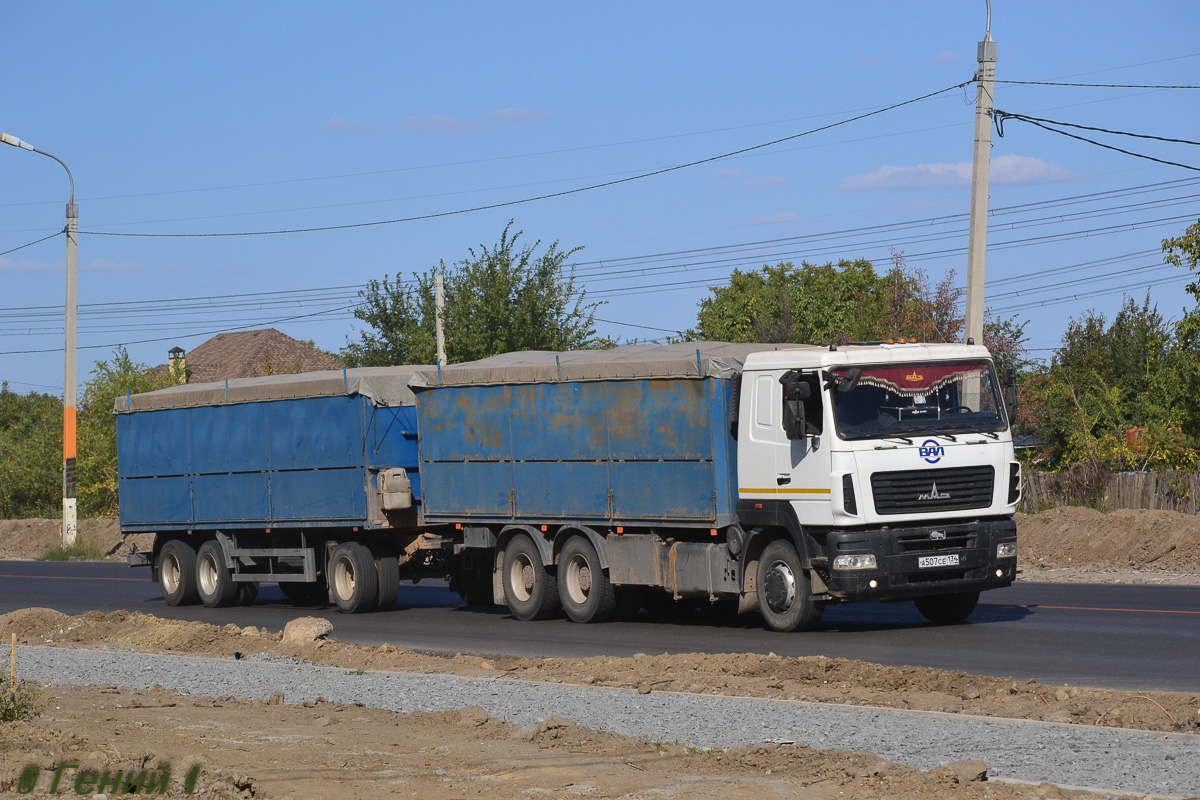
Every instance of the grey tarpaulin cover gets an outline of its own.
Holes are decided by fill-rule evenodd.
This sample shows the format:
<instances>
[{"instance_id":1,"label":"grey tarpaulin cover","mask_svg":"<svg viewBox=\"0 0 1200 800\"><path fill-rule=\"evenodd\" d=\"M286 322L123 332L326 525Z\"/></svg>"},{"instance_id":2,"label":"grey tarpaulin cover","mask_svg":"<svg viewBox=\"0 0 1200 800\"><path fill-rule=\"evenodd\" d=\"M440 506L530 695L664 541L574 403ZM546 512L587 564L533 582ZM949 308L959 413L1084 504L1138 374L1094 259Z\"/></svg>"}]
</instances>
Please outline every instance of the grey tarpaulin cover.
<instances>
[{"instance_id":1,"label":"grey tarpaulin cover","mask_svg":"<svg viewBox=\"0 0 1200 800\"><path fill-rule=\"evenodd\" d=\"M690 342L665 345L628 345L606 350L586 350L559 352L543 351L525 351L503 354L475 361L443 367L439 374L436 368L425 367L414 373L409 385L415 389L449 385L474 385L594 380L598 379L687 378L711 377L728 378L740 370L747 355L755 352L812 347L807 345L710 342Z\"/></svg>"},{"instance_id":2,"label":"grey tarpaulin cover","mask_svg":"<svg viewBox=\"0 0 1200 800\"><path fill-rule=\"evenodd\" d=\"M415 398L408 386L408 381L415 372L429 368L425 366L404 366L361 368L231 379L227 382L183 385L115 399L116 413L242 403L274 400L361 394L369 398L374 405L390 407L415 404Z\"/></svg>"}]
</instances>

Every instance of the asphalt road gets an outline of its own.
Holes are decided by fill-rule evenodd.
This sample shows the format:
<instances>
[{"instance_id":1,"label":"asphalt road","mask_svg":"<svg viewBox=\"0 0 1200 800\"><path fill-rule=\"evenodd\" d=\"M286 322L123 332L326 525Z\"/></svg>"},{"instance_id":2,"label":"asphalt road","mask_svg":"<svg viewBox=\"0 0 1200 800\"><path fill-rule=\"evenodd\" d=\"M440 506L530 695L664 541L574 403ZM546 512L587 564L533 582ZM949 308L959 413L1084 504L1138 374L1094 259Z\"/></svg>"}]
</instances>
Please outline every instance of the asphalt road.
<instances>
[{"instance_id":1,"label":"asphalt road","mask_svg":"<svg viewBox=\"0 0 1200 800\"><path fill-rule=\"evenodd\" d=\"M772 652L785 656L820 655L858 659L889 665L916 665L1056 683L1117 688L1200 691L1200 587L1022 583L986 594L967 623L943 627L928 625L910 603L854 605L828 608L818 631L783 635L763 629L756 614L725 618L697 611L666 622L642 616L630 622L580 626L564 620L522 622L512 619L504 608L468 609L440 581L402 586L394 612L346 616L328 608L299 608L290 604L274 585L264 585L253 608L167 607L147 569L132 569L121 564L0 561L0 613L33 606L49 607L69 614L124 609L216 624L260 625L277 630L297 615L329 617L340 640L375 645L383 643L428 651L573 657L691 652Z\"/></svg>"}]
</instances>

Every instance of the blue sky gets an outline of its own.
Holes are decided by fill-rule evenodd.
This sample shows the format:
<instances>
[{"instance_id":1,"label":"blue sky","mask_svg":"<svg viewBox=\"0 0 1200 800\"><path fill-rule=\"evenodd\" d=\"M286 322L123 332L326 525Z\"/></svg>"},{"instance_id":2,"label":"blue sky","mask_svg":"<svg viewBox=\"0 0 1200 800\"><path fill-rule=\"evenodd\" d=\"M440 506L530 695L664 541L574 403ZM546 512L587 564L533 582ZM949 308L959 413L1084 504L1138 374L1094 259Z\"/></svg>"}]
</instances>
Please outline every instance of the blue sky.
<instances>
[{"instance_id":1,"label":"blue sky","mask_svg":"<svg viewBox=\"0 0 1200 800\"><path fill-rule=\"evenodd\" d=\"M174 344L190 350L216 331L268 326L337 350L356 329L346 308L365 281L462 259L470 246L495 242L510 217L527 238L586 248L575 256L581 281L602 306L598 331L619 338L654 337L695 324L696 303L735 266L866 257L884 267L892 245L938 280L951 268L964 278L969 185L974 91L959 89L910 106L761 150L652 178L548 200L415 222L276 236L185 238L112 237L97 234L242 232L340 225L442 213L581 187L746 148L969 80L986 19L984 1L918 3L235 3L18 4L6 9L0 40L7 75L0 96L0 128L62 158L74 172L80 215L80 304L80 328L80 380L121 341L140 362L161 363ZM1093 307L1112 315L1126 291L1140 299L1147 285L1164 315L1176 318L1187 303L1181 273L1160 268L1159 242L1200 217L1200 174L1100 149L1011 121L993 148L991 206L996 209L988 259L988 305L1026 320L1036 356L1057 344L1068 318ZM997 2L992 10L998 79L1131 84L1200 84L1199 6L1193 2ZM61 391L64 240L58 237L0 258L0 377L18 391ZM996 107L1058 121L1192 139L1200 117L1196 91L998 85ZM0 252L60 230L68 183L60 166L34 153L0 148ZM1200 165L1194 147L1112 137L1105 140L1168 160Z\"/></svg>"}]
</instances>

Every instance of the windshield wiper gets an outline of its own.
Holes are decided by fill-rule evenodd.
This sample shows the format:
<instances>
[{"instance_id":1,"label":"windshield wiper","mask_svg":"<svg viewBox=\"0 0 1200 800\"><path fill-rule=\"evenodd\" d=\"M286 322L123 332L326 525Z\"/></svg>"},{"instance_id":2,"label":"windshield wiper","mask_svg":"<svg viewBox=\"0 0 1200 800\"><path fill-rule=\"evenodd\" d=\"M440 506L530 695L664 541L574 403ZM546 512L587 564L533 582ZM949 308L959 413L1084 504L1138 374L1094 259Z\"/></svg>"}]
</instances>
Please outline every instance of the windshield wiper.
<instances>
[{"instance_id":1,"label":"windshield wiper","mask_svg":"<svg viewBox=\"0 0 1200 800\"><path fill-rule=\"evenodd\" d=\"M929 431L928 435L936 437L940 437L956 443L958 441L956 437L948 433L942 432L935 432Z\"/></svg>"},{"instance_id":2,"label":"windshield wiper","mask_svg":"<svg viewBox=\"0 0 1200 800\"><path fill-rule=\"evenodd\" d=\"M884 435L879 438L892 439L899 440L903 442L907 445L913 445L913 440L907 437L898 435Z\"/></svg>"}]
</instances>

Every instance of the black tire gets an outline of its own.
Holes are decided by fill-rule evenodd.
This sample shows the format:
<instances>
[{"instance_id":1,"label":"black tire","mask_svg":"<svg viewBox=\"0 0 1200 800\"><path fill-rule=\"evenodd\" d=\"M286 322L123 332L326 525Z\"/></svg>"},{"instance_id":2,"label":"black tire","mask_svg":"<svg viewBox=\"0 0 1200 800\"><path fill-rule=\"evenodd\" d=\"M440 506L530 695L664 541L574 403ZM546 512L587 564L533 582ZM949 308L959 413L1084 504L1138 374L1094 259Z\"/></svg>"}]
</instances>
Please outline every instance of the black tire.
<instances>
[{"instance_id":1,"label":"black tire","mask_svg":"<svg viewBox=\"0 0 1200 800\"><path fill-rule=\"evenodd\" d=\"M238 596L238 586L234 583L229 569L225 566L223 552L217 540L208 540L199 548L196 565L196 583L200 601L208 608L226 607L234 603Z\"/></svg>"},{"instance_id":2,"label":"black tire","mask_svg":"<svg viewBox=\"0 0 1200 800\"><path fill-rule=\"evenodd\" d=\"M315 583L293 582L289 581L281 582L278 585L282 593L295 605L324 605L328 599L328 590L323 581L319 580Z\"/></svg>"},{"instance_id":3,"label":"black tire","mask_svg":"<svg viewBox=\"0 0 1200 800\"><path fill-rule=\"evenodd\" d=\"M378 591L374 611L386 611L394 608L397 598L400 580L397 556L384 550L374 552L377 577Z\"/></svg>"},{"instance_id":4,"label":"black tire","mask_svg":"<svg viewBox=\"0 0 1200 800\"><path fill-rule=\"evenodd\" d=\"M612 618L617 607L616 594L600 562L599 555L590 540L580 534L569 538L559 554L558 573L559 594L563 610L572 621L579 623L606 622Z\"/></svg>"},{"instance_id":5,"label":"black tire","mask_svg":"<svg viewBox=\"0 0 1200 800\"><path fill-rule=\"evenodd\" d=\"M331 555L327 569L328 582L331 596L338 609L344 613L360 613L374 610L378 601L378 575L374 558L369 549L357 542L347 542L337 546Z\"/></svg>"},{"instance_id":6,"label":"black tire","mask_svg":"<svg viewBox=\"0 0 1200 800\"><path fill-rule=\"evenodd\" d=\"M193 605L200 601L196 586L196 552L190 545L178 540L172 540L165 543L159 553L156 564L156 572L164 600L170 606Z\"/></svg>"},{"instance_id":7,"label":"black tire","mask_svg":"<svg viewBox=\"0 0 1200 800\"><path fill-rule=\"evenodd\" d=\"M919 612L929 621L936 624L950 624L963 621L975 610L979 597L979 591L925 597L916 599L915 604Z\"/></svg>"},{"instance_id":8,"label":"black tire","mask_svg":"<svg viewBox=\"0 0 1200 800\"><path fill-rule=\"evenodd\" d=\"M234 603L240 606L249 606L253 605L257 597L260 586L259 582L255 581L249 582L236 582L237 592Z\"/></svg>"},{"instance_id":9,"label":"black tire","mask_svg":"<svg viewBox=\"0 0 1200 800\"><path fill-rule=\"evenodd\" d=\"M540 554L534 542L525 534L518 534L509 541L504 550L502 580L505 602L513 616L521 620L533 620L546 619L556 616L561 608L556 574L543 566Z\"/></svg>"},{"instance_id":10,"label":"black tire","mask_svg":"<svg viewBox=\"0 0 1200 800\"><path fill-rule=\"evenodd\" d=\"M787 540L777 539L766 546L759 557L756 581L760 611L767 626L775 631L786 632L812 630L820 620L823 613L823 606L812 599L810 580L807 571L803 569L798 555L793 545Z\"/></svg>"}]
</instances>

